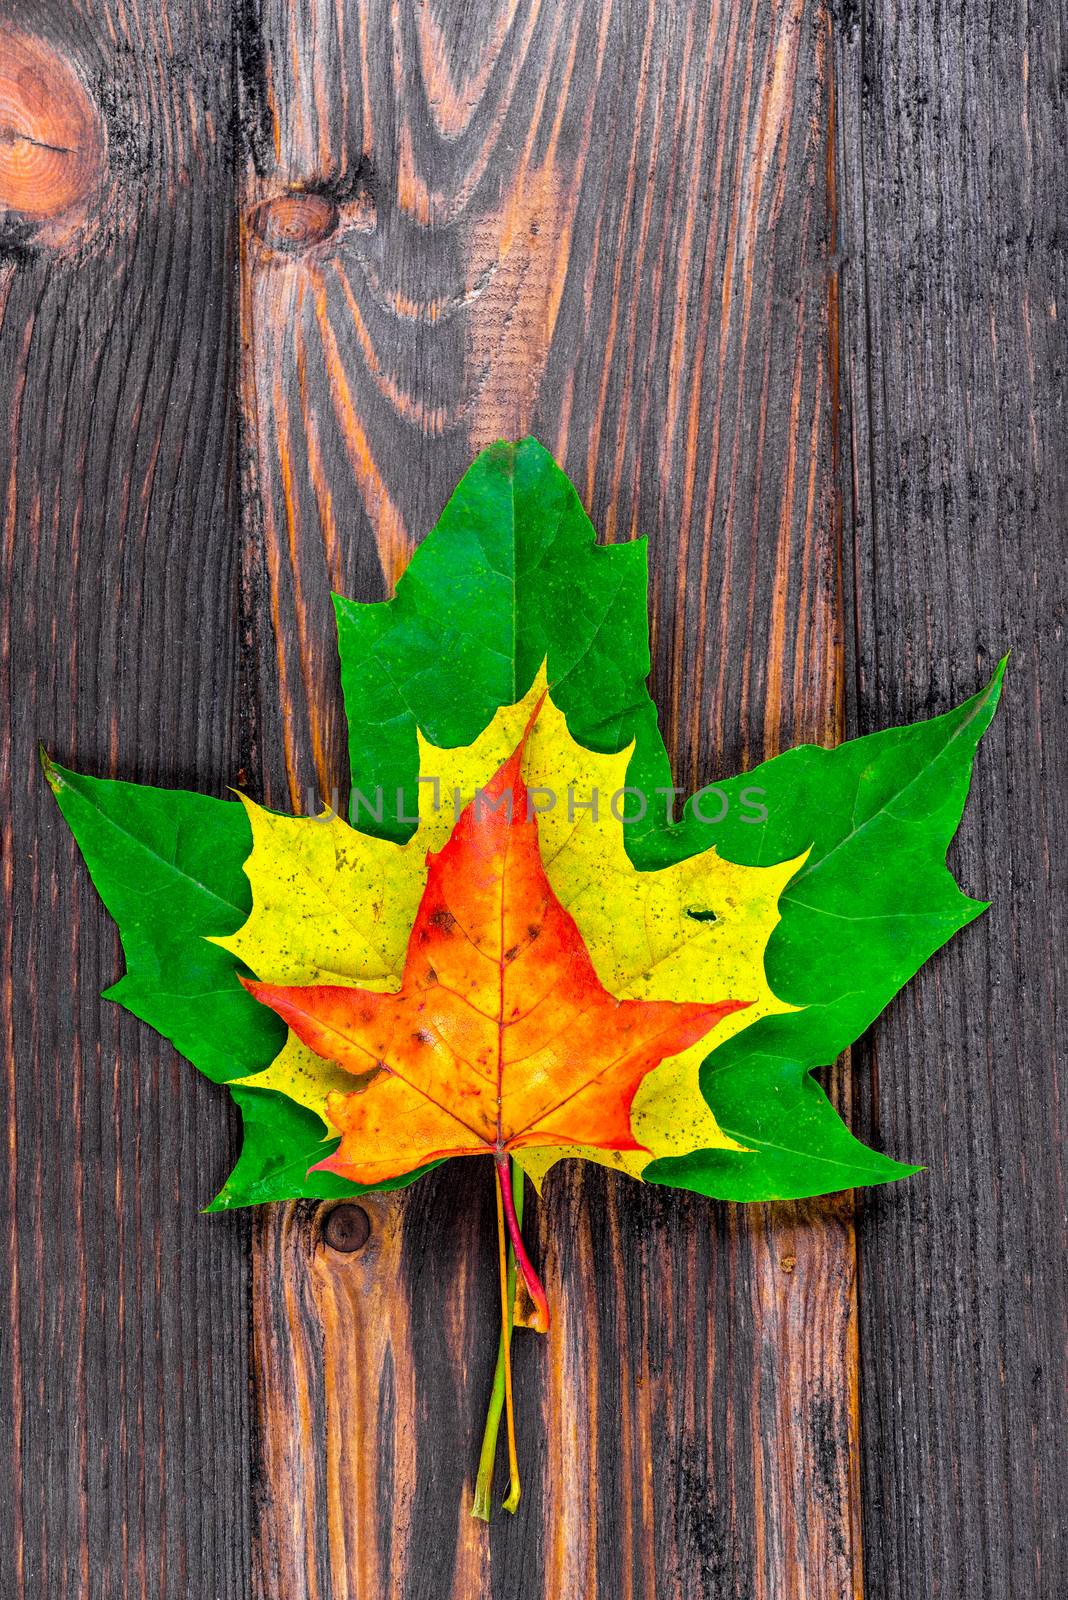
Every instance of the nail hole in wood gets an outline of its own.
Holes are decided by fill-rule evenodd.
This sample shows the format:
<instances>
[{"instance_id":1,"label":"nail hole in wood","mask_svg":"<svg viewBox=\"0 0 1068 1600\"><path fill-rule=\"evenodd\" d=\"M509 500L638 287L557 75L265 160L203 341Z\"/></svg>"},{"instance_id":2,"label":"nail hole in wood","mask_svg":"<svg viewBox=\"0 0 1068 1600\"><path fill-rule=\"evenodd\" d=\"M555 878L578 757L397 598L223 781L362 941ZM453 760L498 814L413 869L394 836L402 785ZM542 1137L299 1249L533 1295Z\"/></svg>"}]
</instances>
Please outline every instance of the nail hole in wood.
<instances>
[{"instance_id":1,"label":"nail hole in wood","mask_svg":"<svg viewBox=\"0 0 1068 1600\"><path fill-rule=\"evenodd\" d=\"M371 1233L371 1224L367 1212L357 1204L345 1202L335 1206L329 1211L322 1225L322 1235L324 1242L329 1248L342 1253L356 1253L366 1245Z\"/></svg>"},{"instance_id":2,"label":"nail hole in wood","mask_svg":"<svg viewBox=\"0 0 1068 1600\"><path fill-rule=\"evenodd\" d=\"M335 231L338 219L338 209L334 201L323 195L304 192L292 192L259 202L250 212L250 226L257 237L269 250L285 253L296 253L323 241Z\"/></svg>"}]
</instances>

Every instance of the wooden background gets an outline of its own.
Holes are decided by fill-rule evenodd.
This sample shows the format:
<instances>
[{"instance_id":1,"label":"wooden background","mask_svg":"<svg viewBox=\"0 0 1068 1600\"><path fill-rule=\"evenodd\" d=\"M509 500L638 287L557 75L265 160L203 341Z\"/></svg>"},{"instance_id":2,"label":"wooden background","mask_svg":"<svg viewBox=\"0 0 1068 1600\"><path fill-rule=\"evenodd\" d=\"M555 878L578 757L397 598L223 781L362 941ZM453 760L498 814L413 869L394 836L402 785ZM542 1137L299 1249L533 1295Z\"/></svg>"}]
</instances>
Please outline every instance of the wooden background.
<instances>
[{"instance_id":1,"label":"wooden background","mask_svg":"<svg viewBox=\"0 0 1068 1600\"><path fill-rule=\"evenodd\" d=\"M22 1600L593 1600L1061 1599L1068 1590L1065 1400L1064 958L1068 790L1065 120L1066 17L1050 0L597 0L3 0L0 4L0 700L3 706L3 1233L8 1300L0 1322L0 1593ZM1005 711L987 739L954 867L994 909L937 958L834 1075L833 1091L863 1138L929 1164L923 1178L860 1198L741 1211L591 1173L553 1177L531 1233L558 1309L550 1341L516 1341L524 1501L487 1530L466 1512L495 1345L493 1191L467 1163L371 1204L371 1240L355 1255L329 1249L314 1204L204 1218L238 1142L224 1098L151 1033L96 997L119 970L119 946L34 764L37 740L80 769L306 806L343 785L342 729L328 590L381 598L477 447L530 430L556 452L607 540L650 537L655 693L682 783L703 782L804 737L834 738L947 709L1014 647Z\"/></svg>"}]
</instances>

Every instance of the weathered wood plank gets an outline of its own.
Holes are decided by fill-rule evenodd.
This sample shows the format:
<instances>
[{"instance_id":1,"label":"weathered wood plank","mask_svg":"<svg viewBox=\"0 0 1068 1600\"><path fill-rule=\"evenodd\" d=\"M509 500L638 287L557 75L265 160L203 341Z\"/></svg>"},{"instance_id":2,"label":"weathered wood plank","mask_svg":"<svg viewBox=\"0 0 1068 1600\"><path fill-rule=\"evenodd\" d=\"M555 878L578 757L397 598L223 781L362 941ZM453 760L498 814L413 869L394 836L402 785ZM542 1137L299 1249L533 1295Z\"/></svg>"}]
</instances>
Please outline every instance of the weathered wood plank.
<instances>
[{"instance_id":1,"label":"weathered wood plank","mask_svg":"<svg viewBox=\"0 0 1068 1600\"><path fill-rule=\"evenodd\" d=\"M197 1214L225 1172L233 1134L220 1095L176 1058L170 1047L96 996L122 970L117 934L99 904L36 764L36 740L81 769L220 791L236 770L234 599L236 562L230 294L233 201L226 133L231 113L227 6L202 0L169 3L51 3L4 5L0 53L0 517L4 528L0 590L0 781L3 787L3 1221L5 1298L0 1339L0 1401L6 1421L0 1473L0 1591L19 1600L212 1597L248 1600L249 1427L244 1230Z\"/></svg>"},{"instance_id":2,"label":"weathered wood plank","mask_svg":"<svg viewBox=\"0 0 1068 1600\"><path fill-rule=\"evenodd\" d=\"M533 429L570 469L606 538L651 537L656 692L683 783L702 781L801 737L840 731L843 673L834 397L836 349L829 16L816 0L751 0L740 5L416 6L317 0L299 8L264 0L244 31L246 176L242 272L243 396L253 523L246 537L246 619L259 714L256 781L278 805L343 790L341 720L327 590L381 597L478 445ZM316 1207L294 1207L258 1220L254 1258L255 1373L263 1468L255 1583L263 1600L389 1596L853 1596L861 1585L856 1499L855 1280L851 1214L842 1202L749 1215L590 1174L554 1175L531 1229L558 1313L548 1345L516 1341L525 1495L517 1518L498 1517L488 1533L466 1513L496 1328L492 1192L475 1162L441 1170L400 1197L368 1201L372 1243L342 1258L323 1245Z\"/></svg>"},{"instance_id":3,"label":"weathered wood plank","mask_svg":"<svg viewBox=\"0 0 1068 1600\"><path fill-rule=\"evenodd\" d=\"M862 1238L865 1539L870 1594L885 1600L914 1595L1059 1597L1068 1592L1064 1385L1068 1322L1065 1258L1064 927L1068 778L1064 627L1068 606L1068 459L1065 441L1064 20L1052 7L1005 3L936 8L907 1L854 7L842 43L846 376L856 532L855 606L860 644L855 716L860 730L943 710L970 691L1011 644L1005 711L983 745L975 794L953 862L967 888L994 901L989 915L952 943L892 1009L865 1058L863 1118L871 1135L930 1167L921 1180L865 1200Z\"/></svg>"}]
</instances>

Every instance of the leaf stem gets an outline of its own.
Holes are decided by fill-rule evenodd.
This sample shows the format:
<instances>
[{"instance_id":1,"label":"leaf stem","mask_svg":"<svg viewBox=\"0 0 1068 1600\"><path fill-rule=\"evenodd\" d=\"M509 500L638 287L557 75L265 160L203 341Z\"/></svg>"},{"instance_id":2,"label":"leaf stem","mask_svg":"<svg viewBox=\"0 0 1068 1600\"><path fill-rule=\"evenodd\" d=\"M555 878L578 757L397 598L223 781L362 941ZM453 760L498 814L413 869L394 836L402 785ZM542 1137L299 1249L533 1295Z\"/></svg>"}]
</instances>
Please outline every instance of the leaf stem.
<instances>
[{"instance_id":1,"label":"leaf stem","mask_svg":"<svg viewBox=\"0 0 1068 1600\"><path fill-rule=\"evenodd\" d=\"M548 1324L548 1309L545 1294L523 1246L521 1235L524 1207L524 1177L520 1167L506 1159L495 1164L498 1220L498 1244L501 1249L504 1227L508 1228L509 1239L504 1290L507 1314L503 1315L497 1357L480 1454L471 1514L488 1522L492 1508L492 1484L501 1417L505 1411L511 1388L510 1349L517 1279L516 1241L522 1252L529 1278L524 1284L529 1305L538 1306L527 1284L533 1282L544 1310L544 1326ZM519 1496L518 1472L515 1465L514 1410L509 1408L509 1437L512 1478L509 1495L503 1503L506 1510L515 1511Z\"/></svg>"},{"instance_id":2,"label":"leaf stem","mask_svg":"<svg viewBox=\"0 0 1068 1600\"><path fill-rule=\"evenodd\" d=\"M505 1400L505 1365L510 1349L511 1319L510 1311L515 1279L515 1265L514 1254L509 1247L507 1282L509 1311L508 1326L509 1338L506 1343L503 1327L500 1335L497 1357L480 1454L472 1507L472 1515L484 1521L490 1521L492 1506L492 1484L501 1417Z\"/></svg>"},{"instance_id":3,"label":"leaf stem","mask_svg":"<svg viewBox=\"0 0 1068 1600\"><path fill-rule=\"evenodd\" d=\"M515 1431L514 1405L510 1351L512 1325L510 1288L507 1258L508 1254L503 1197L504 1186L499 1166L496 1170L496 1201L498 1232L498 1255L501 1302L501 1347L503 1355L503 1372L509 1460L510 1485L508 1494L503 1503L504 1509L514 1513L518 1506L521 1492Z\"/></svg>"},{"instance_id":4,"label":"leaf stem","mask_svg":"<svg viewBox=\"0 0 1068 1600\"><path fill-rule=\"evenodd\" d=\"M550 1324L550 1313L546 1292L531 1263L523 1242L513 1197L507 1154L500 1153L494 1156L497 1173L499 1191L503 1205L504 1215L526 1296L525 1301L519 1304L519 1295L513 1309L514 1320L517 1324L547 1334Z\"/></svg>"},{"instance_id":5,"label":"leaf stem","mask_svg":"<svg viewBox=\"0 0 1068 1600\"><path fill-rule=\"evenodd\" d=\"M503 1326L499 1339L497 1358L475 1484L472 1515L486 1521L490 1519L492 1507L492 1484L501 1418L505 1403L505 1365L509 1357L516 1275L516 1263L514 1251L509 1243L507 1275L508 1336L506 1340ZM522 1224L524 1201L524 1182L522 1172L513 1166L514 1203L518 1221Z\"/></svg>"}]
</instances>

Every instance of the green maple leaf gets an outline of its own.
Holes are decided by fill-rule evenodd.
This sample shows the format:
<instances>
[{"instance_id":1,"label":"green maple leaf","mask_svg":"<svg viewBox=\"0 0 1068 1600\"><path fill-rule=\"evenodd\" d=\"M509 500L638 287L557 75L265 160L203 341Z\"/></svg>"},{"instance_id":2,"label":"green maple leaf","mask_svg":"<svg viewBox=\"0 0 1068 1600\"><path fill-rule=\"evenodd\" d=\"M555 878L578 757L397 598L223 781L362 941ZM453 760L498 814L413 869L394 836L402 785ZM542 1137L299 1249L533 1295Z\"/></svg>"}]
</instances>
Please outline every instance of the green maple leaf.
<instances>
[{"instance_id":1,"label":"green maple leaf","mask_svg":"<svg viewBox=\"0 0 1068 1600\"><path fill-rule=\"evenodd\" d=\"M638 868L659 868L713 846L729 860L751 866L811 853L779 902L783 917L766 954L770 988L800 1011L762 1020L709 1054L701 1084L719 1125L748 1151L712 1150L652 1164L642 1177L736 1201L800 1197L887 1181L918 1170L865 1148L848 1130L810 1072L836 1060L934 951L986 907L962 894L944 860L967 798L976 747L996 708L1005 662L977 696L940 718L850 741L831 751L803 745L725 783L672 827L665 799L627 827L627 849ZM362 790L402 785L405 805L383 831L404 838L418 780L417 727L437 745L467 744L498 709L525 694L543 658L574 738L595 750L616 751L634 741L627 785L645 797L670 794L673 776L646 685L649 669L645 541L600 548L576 492L540 443L491 446L469 470L388 602L364 606L335 596L353 782ZM745 791L760 791L760 819Z\"/></svg>"},{"instance_id":2,"label":"green maple leaf","mask_svg":"<svg viewBox=\"0 0 1068 1600\"><path fill-rule=\"evenodd\" d=\"M627 825L627 849L639 870L667 867L711 846L738 865L769 865L809 853L780 899L781 920L766 953L772 991L798 1010L763 1018L708 1054L700 1085L721 1128L745 1150L719 1148L653 1162L644 1179L744 1201L809 1195L894 1179L915 1170L858 1143L810 1074L851 1044L929 955L984 908L958 889L944 859L965 803L976 746L996 707L1002 667L984 691L943 717L850 742L833 751L803 746L717 787L714 822L693 802L672 826L662 800ZM671 790L672 775L646 685L649 663L645 543L599 547L574 489L536 440L494 446L477 459L402 577L394 600L370 606L336 598L353 783L363 794L401 792L401 803L377 822L364 811L359 826L402 841L417 813L418 730L436 746L466 745L529 689L543 660L574 739L606 754L634 745L626 778L633 791L651 797ZM239 803L81 776L46 761L46 774L123 939L128 972L107 994L166 1035L198 1068L219 1081L247 1078L269 1064L285 1035L278 1018L250 999L234 978L244 967L207 937L234 933L250 911L250 890L242 868L252 846L248 818ZM299 1196L325 1198L364 1192L364 1187L310 1167L332 1152L338 1140L306 1105L246 1083L232 1090L245 1118L243 1152L214 1209ZM417 1172L378 1187L412 1182Z\"/></svg>"},{"instance_id":3,"label":"green maple leaf","mask_svg":"<svg viewBox=\"0 0 1068 1600\"><path fill-rule=\"evenodd\" d=\"M189 792L84 776L62 768L42 753L44 773L87 863L100 897L119 926L127 971L104 995L165 1035L194 1066L217 1082L228 1082L265 1069L278 1054L287 1032L278 1018L250 998L234 976L245 968L210 939L237 931L247 918L253 901L244 868L253 841L243 805ZM219 1210L299 1196L322 1199L346 1197L413 1181L419 1171L391 1185L359 1185L309 1168L338 1146L321 1119L280 1095L243 1087L231 1090L243 1116L244 1145L232 1175L208 1209Z\"/></svg>"}]
</instances>

